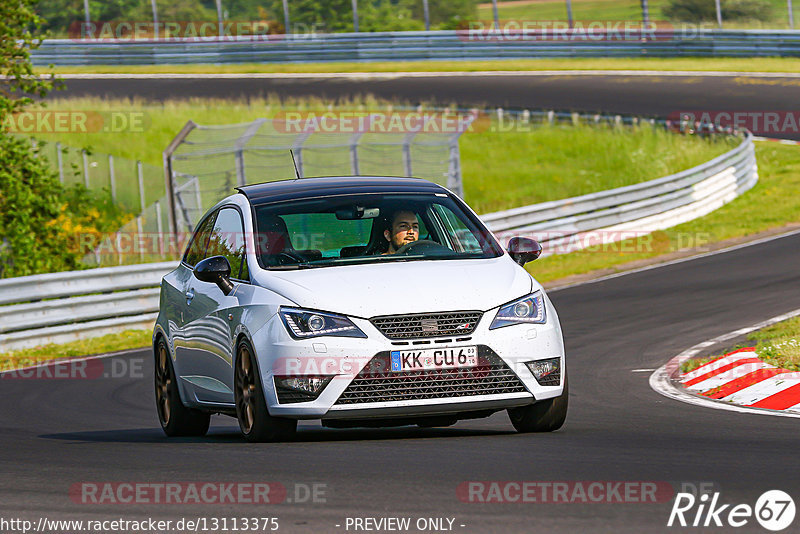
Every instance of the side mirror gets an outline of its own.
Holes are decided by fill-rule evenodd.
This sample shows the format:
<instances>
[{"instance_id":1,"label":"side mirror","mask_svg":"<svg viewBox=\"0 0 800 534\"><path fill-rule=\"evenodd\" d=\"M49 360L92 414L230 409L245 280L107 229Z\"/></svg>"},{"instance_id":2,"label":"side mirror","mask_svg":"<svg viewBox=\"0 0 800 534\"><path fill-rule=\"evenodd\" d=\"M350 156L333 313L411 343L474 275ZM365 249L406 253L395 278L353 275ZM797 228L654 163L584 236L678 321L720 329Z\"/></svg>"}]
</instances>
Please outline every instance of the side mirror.
<instances>
[{"instance_id":1,"label":"side mirror","mask_svg":"<svg viewBox=\"0 0 800 534\"><path fill-rule=\"evenodd\" d=\"M194 275L198 280L211 283L215 283L223 292L226 296L232 292L234 287L230 280L231 267L227 259L223 256L214 256L203 260L197 263L193 271Z\"/></svg>"},{"instance_id":2,"label":"side mirror","mask_svg":"<svg viewBox=\"0 0 800 534\"><path fill-rule=\"evenodd\" d=\"M540 243L532 239L521 237L514 237L510 239L508 246L508 252L509 254L515 262L522 266L529 262L537 259L541 254L543 249Z\"/></svg>"}]
</instances>

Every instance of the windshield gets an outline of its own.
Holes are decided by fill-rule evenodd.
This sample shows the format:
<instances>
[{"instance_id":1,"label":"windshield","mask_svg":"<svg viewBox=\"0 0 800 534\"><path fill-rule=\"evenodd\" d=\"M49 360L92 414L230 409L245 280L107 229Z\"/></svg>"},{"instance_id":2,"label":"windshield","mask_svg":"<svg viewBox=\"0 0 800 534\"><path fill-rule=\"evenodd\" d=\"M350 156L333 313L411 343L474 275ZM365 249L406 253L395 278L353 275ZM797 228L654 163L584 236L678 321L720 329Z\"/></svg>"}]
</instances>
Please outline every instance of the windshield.
<instances>
[{"instance_id":1,"label":"windshield","mask_svg":"<svg viewBox=\"0 0 800 534\"><path fill-rule=\"evenodd\" d=\"M503 251L478 219L447 194L381 194L338 196L255 206L256 250L260 265L267 269L288 269L311 268L338 265L421 260L490 258L502 255Z\"/></svg>"}]
</instances>

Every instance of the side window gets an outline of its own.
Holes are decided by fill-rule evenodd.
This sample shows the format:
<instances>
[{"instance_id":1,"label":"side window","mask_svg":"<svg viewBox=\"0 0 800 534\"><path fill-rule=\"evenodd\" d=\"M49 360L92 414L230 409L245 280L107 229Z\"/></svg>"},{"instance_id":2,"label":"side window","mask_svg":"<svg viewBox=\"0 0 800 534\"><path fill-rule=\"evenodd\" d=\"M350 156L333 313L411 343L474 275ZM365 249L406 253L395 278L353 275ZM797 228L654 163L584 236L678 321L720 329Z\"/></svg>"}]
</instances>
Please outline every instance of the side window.
<instances>
[{"instance_id":1,"label":"side window","mask_svg":"<svg viewBox=\"0 0 800 534\"><path fill-rule=\"evenodd\" d=\"M249 276L246 265L244 233L242 220L238 211L233 208L223 208L219 212L209 239L208 249L205 257L216 256L220 255L226 257L231 267L231 277L237 279L248 280Z\"/></svg>"},{"instance_id":2,"label":"side window","mask_svg":"<svg viewBox=\"0 0 800 534\"><path fill-rule=\"evenodd\" d=\"M441 219L449 236L458 252L477 253L482 252L482 247L473 233L464 223L461 219L445 206L435 203L432 207Z\"/></svg>"},{"instance_id":3,"label":"side window","mask_svg":"<svg viewBox=\"0 0 800 534\"><path fill-rule=\"evenodd\" d=\"M193 267L201 260L206 257L205 253L211 231L216 217L216 212L207 217L196 230L186 251L184 256L184 260L189 266Z\"/></svg>"}]
</instances>

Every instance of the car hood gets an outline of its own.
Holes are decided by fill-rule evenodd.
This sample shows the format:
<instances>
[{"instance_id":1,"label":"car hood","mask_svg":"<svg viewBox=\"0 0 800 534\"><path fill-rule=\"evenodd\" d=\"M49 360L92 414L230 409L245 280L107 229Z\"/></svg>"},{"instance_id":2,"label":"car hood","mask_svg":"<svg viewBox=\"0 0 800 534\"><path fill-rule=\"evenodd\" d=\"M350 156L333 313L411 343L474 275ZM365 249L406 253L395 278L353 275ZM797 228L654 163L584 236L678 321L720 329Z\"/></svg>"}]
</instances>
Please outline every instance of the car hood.
<instances>
[{"instance_id":1,"label":"car hood","mask_svg":"<svg viewBox=\"0 0 800 534\"><path fill-rule=\"evenodd\" d=\"M473 260L435 260L329 267L291 271L262 271L256 274L256 283L292 301L298 306L366 318L383 315L417 313L457 310L489 310L532 291L532 277L506 256L497 258Z\"/></svg>"}]
</instances>

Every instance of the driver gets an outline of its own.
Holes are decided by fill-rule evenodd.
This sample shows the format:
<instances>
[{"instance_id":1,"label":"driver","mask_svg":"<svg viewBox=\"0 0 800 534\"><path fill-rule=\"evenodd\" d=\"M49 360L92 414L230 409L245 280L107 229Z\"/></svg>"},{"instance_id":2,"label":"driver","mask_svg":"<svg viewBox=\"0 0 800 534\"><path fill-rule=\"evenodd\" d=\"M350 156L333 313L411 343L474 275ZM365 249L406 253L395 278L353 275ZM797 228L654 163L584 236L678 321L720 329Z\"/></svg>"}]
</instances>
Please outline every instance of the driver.
<instances>
[{"instance_id":1,"label":"driver","mask_svg":"<svg viewBox=\"0 0 800 534\"><path fill-rule=\"evenodd\" d=\"M419 239L419 222L415 212L405 210L401 210L394 213L391 220L391 228L384 231L384 238L389 242L388 249L384 254L394 254L403 246L416 241Z\"/></svg>"}]
</instances>

